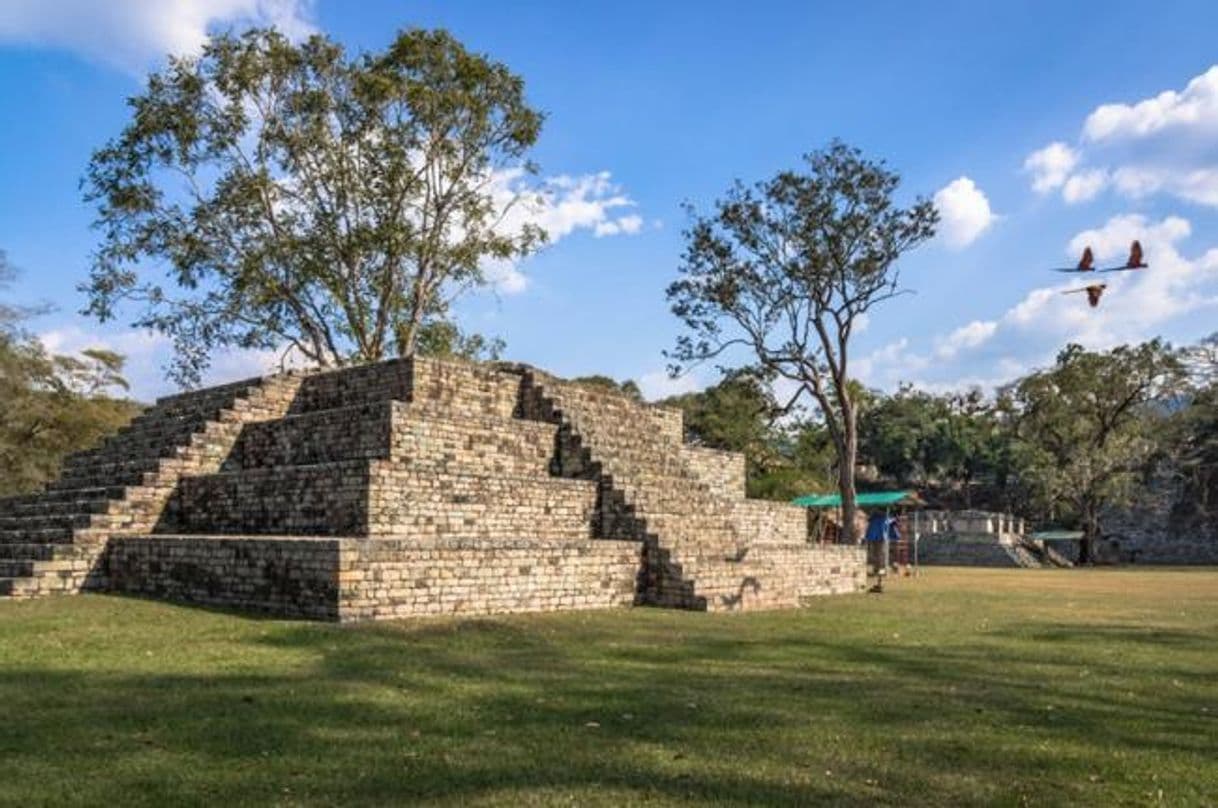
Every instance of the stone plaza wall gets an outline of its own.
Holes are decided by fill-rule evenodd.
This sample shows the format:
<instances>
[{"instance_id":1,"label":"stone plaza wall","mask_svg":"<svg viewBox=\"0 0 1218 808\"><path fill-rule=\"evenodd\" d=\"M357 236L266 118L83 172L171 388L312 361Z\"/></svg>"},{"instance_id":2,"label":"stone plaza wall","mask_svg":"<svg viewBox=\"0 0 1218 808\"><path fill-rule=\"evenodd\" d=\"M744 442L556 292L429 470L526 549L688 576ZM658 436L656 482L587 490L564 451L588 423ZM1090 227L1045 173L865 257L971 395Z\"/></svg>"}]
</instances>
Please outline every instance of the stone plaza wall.
<instances>
[{"instance_id":1,"label":"stone plaza wall","mask_svg":"<svg viewBox=\"0 0 1218 808\"><path fill-rule=\"evenodd\" d=\"M962 537L957 534L934 534L921 539L918 544L918 563L931 566L1008 567L1024 566L1013 544L1000 542L993 534L977 534L972 538Z\"/></svg>"},{"instance_id":2,"label":"stone plaza wall","mask_svg":"<svg viewBox=\"0 0 1218 808\"><path fill-rule=\"evenodd\" d=\"M1101 517L1103 539L1095 550L1100 561L1122 563L1176 565L1218 565L1218 531L1211 518L1194 513L1183 500L1186 495L1180 481L1161 472L1137 491L1129 507L1107 510Z\"/></svg>"},{"instance_id":3,"label":"stone plaza wall","mask_svg":"<svg viewBox=\"0 0 1218 808\"><path fill-rule=\"evenodd\" d=\"M866 548L860 545L839 545L831 544L808 546L787 543L768 546L754 544L754 549L764 548L764 558L774 566L774 574L786 576L801 601L814 597L861 592L866 589Z\"/></svg>"}]
</instances>

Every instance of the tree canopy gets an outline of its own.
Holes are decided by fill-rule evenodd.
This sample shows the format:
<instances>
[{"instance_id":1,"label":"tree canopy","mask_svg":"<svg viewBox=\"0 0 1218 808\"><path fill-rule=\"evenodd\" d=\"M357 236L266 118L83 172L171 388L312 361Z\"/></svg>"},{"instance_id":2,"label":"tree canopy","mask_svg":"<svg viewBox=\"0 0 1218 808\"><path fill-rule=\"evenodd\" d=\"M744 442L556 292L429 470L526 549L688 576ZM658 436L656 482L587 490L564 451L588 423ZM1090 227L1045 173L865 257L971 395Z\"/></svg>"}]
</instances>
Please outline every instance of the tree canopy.
<instances>
[{"instance_id":1,"label":"tree canopy","mask_svg":"<svg viewBox=\"0 0 1218 808\"><path fill-rule=\"evenodd\" d=\"M693 210L678 280L667 289L671 308L686 328L671 352L674 374L686 366L723 356L739 348L763 373L784 379L794 388L788 408L805 396L813 399L835 448L847 541L853 537L858 406L850 373L849 348L860 316L899 293L896 261L905 253L933 236L939 216L930 202L920 198L904 209L893 200L901 179L883 163L867 159L859 150L835 141L823 150L806 154L804 171L782 171L769 180L750 186L737 182L707 216Z\"/></svg>"},{"instance_id":2,"label":"tree canopy","mask_svg":"<svg viewBox=\"0 0 1218 808\"><path fill-rule=\"evenodd\" d=\"M32 491L55 476L65 454L91 446L130 419L138 410L138 405L114 395L128 388L122 376L123 357L105 350L86 350L79 356L51 355L37 338L23 330L22 323L35 309L0 302L0 496ZM0 292L17 276L0 251Z\"/></svg>"},{"instance_id":3,"label":"tree canopy","mask_svg":"<svg viewBox=\"0 0 1218 808\"><path fill-rule=\"evenodd\" d=\"M96 204L102 241L83 289L89 297L87 313L108 321L127 303L137 307L134 324L167 334L175 346L174 378L195 384L215 348L293 348L308 361L325 366L415 353L429 324L446 320L455 297L486 282L487 262L516 260L534 250L546 235L532 224L509 226L506 216L516 200L511 179L534 170L525 156L538 137L544 116L526 103L523 80L502 64L467 50L446 31L406 30L383 52L350 57L340 45L318 34L297 45L271 29L213 36L198 57L170 58L167 68L150 76L143 92L130 100L131 120L123 132L94 153L84 181L86 201Z\"/></svg>"},{"instance_id":4,"label":"tree canopy","mask_svg":"<svg viewBox=\"0 0 1218 808\"><path fill-rule=\"evenodd\" d=\"M1003 405L1012 414L1021 452L1022 475L1039 499L1042 508L1077 522L1084 532L1080 561L1090 561L1094 543L1101 535L1102 509L1129 501L1133 487L1154 456L1162 414L1151 405L1182 389L1185 374L1178 355L1158 339L1135 346L1123 345L1107 351L1089 351L1071 344L1060 352L1053 367L1024 376L1005 394Z\"/></svg>"}]
</instances>

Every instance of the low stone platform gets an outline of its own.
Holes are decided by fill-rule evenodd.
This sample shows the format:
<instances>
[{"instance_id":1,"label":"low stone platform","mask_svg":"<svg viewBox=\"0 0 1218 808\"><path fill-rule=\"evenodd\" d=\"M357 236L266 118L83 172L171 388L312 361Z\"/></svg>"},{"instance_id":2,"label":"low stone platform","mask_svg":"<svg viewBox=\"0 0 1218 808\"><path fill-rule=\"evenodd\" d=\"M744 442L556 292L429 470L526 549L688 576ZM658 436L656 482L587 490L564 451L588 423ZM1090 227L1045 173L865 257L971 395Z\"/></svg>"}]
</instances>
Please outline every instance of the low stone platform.
<instances>
[{"instance_id":1,"label":"low stone platform","mask_svg":"<svg viewBox=\"0 0 1218 808\"><path fill-rule=\"evenodd\" d=\"M481 614L623 607L635 604L642 547L634 541L566 541L514 539L367 539L320 537L201 536L181 535L115 539L111 542L107 562L112 591L295 617L347 621L441 614Z\"/></svg>"},{"instance_id":2,"label":"low stone platform","mask_svg":"<svg viewBox=\"0 0 1218 808\"><path fill-rule=\"evenodd\" d=\"M282 374L164 398L99 447L68 458L61 477L40 494L0 500L0 597L28 597L90 590L127 592L289 616L343 621L435 614L465 614L646 605L705 610L792 608L810 596L863 590L866 582L862 548L809 545L805 511L793 506L744 498L744 456L684 445L681 411L641 404L617 393L566 382L527 366L404 359L323 372Z\"/></svg>"}]
</instances>

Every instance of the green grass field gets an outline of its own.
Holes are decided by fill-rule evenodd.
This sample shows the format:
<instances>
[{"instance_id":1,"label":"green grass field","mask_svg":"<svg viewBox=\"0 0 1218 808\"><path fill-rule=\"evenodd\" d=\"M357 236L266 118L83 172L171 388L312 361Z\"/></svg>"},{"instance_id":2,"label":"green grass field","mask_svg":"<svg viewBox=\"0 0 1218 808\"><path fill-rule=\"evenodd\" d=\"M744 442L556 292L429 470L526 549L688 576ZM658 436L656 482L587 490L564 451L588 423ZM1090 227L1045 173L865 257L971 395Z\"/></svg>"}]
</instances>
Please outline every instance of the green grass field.
<instances>
[{"instance_id":1,"label":"green grass field","mask_svg":"<svg viewBox=\"0 0 1218 808\"><path fill-rule=\"evenodd\" d=\"M886 593L825 599L797 612L715 615L649 610L415 622L351 627L265 620L124 598L91 596L0 605L0 805L404 804L805 804L1218 805L1218 570L965 571L937 568Z\"/></svg>"}]
</instances>

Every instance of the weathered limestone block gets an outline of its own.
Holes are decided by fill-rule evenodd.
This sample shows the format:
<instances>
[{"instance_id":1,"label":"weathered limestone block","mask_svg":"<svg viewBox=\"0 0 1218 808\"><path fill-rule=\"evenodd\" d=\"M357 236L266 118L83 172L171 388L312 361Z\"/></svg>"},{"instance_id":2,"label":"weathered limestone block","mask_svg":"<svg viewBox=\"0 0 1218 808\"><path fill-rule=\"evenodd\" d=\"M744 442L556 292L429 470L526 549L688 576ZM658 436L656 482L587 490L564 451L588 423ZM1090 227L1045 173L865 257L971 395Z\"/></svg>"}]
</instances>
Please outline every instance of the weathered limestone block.
<instances>
[{"instance_id":1,"label":"weathered limestone block","mask_svg":"<svg viewBox=\"0 0 1218 808\"><path fill-rule=\"evenodd\" d=\"M746 484L746 469L745 456L739 453L694 446L681 446L681 459L697 479L706 485L714 495L732 500L745 498Z\"/></svg>"}]
</instances>

